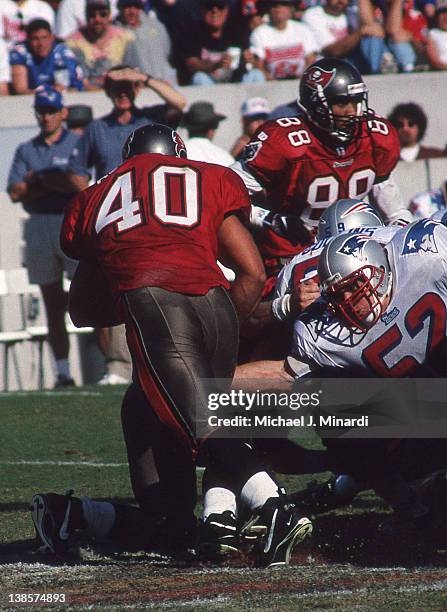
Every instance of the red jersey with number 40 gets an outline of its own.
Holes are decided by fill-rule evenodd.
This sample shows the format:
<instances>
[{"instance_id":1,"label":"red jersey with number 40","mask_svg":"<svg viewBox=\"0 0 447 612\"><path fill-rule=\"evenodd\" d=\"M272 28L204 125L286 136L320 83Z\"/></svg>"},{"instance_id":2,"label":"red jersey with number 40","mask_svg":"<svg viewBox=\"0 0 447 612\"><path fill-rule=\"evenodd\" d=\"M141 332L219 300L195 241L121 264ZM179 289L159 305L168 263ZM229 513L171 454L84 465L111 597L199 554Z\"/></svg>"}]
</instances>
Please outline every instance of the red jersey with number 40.
<instances>
[{"instance_id":1,"label":"red jersey with number 40","mask_svg":"<svg viewBox=\"0 0 447 612\"><path fill-rule=\"evenodd\" d=\"M145 286L154 286L184 294L203 295L214 286L230 286L217 264L218 247L217 232L225 217L231 213L240 213L248 218L250 207L249 197L243 182L232 170L218 165L192 161L158 154L144 154L131 158L97 183L74 197L66 211L61 234L61 244L64 251L72 258L98 262L115 294Z\"/></svg>"},{"instance_id":2,"label":"red jersey with number 40","mask_svg":"<svg viewBox=\"0 0 447 612\"><path fill-rule=\"evenodd\" d=\"M341 146L335 150L324 145L304 118L286 117L264 123L244 151L244 165L267 191L268 207L277 212L297 214L307 226L316 227L321 214L331 203L341 198L364 199L376 183L387 178L398 162L400 148L396 131L386 118L378 117L361 126L361 134L345 147ZM289 243L270 231L264 238L261 248L263 253L273 255L295 254L300 249L292 248Z\"/></svg>"}]
</instances>

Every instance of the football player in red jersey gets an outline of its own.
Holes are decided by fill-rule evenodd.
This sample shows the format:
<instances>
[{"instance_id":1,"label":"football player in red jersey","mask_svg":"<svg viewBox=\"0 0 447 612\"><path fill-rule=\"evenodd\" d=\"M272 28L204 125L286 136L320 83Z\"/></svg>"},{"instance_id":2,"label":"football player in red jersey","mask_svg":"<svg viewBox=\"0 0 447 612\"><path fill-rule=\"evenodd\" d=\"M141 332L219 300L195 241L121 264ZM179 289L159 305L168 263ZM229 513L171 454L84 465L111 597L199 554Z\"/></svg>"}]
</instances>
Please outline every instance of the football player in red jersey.
<instances>
[{"instance_id":1,"label":"football player in red jersey","mask_svg":"<svg viewBox=\"0 0 447 612\"><path fill-rule=\"evenodd\" d=\"M154 501L148 493L150 453L158 453L157 471L166 469L171 476L177 466L190 484L194 458L213 468L230 482L250 511L259 513L267 527L266 545L260 552L260 563L266 566L288 563L291 547L313 529L309 519L300 515L267 473L252 448L241 439L224 439L216 435L209 419L207 379L232 379L235 367L238 341L238 323L235 307L241 321L248 317L259 300L265 277L262 262L252 238L242 221L249 213L249 196L240 178L232 171L222 166L187 160L185 146L176 132L166 126L154 124L139 128L130 135L123 148L124 163L93 186L75 196L67 209L61 234L61 246L71 256L99 267L111 292L113 323L124 321L134 369L134 384L122 414L132 479L137 500L152 518L152 525L178 529L179 517L184 511L174 499L177 491L163 489L165 505L154 514ZM44 520L56 505L54 498L39 494L33 497L33 518L40 537L51 549L60 545L56 519ZM170 442L163 448L158 444L149 448L143 435L149 434L154 414L159 424L159 437ZM217 263L217 257L236 271L236 279L230 288ZM90 517L94 526L102 507L84 501L84 521ZM223 535L235 537L235 520ZM143 393L150 416L144 417ZM131 414L134 409L141 414L141 420ZM214 526L221 530L224 525L215 522Z\"/></svg>"},{"instance_id":2,"label":"football player in red jersey","mask_svg":"<svg viewBox=\"0 0 447 612\"><path fill-rule=\"evenodd\" d=\"M368 90L359 72L345 60L325 58L317 61L306 69L300 82L299 105L303 113L298 117L286 117L266 122L261 126L245 149L242 160L231 166L243 179L255 203L260 203L252 209L252 224L256 226L256 239L269 276L264 295L268 294L274 286L274 277L287 260L313 242L313 234L321 214L332 203L341 198L365 199L370 194L386 222L392 222L403 215L408 216L398 189L390 175L399 160L399 143L396 131L387 119L377 116L368 106Z\"/></svg>"},{"instance_id":3,"label":"football player in red jersey","mask_svg":"<svg viewBox=\"0 0 447 612\"><path fill-rule=\"evenodd\" d=\"M368 106L368 90L359 72L345 60L327 58L317 61L308 68L301 79L299 105L303 112L302 116L281 118L263 124L246 147L243 161L234 163L233 168L243 179L250 193L255 196L265 190L266 208L280 216L267 215L263 220L263 232L259 242L263 255L275 257L295 254L311 241L311 232L317 226L320 215L331 203L341 198L363 199L371 193L385 220L391 222L405 209L390 175L399 160L399 145L397 133L387 119L377 116ZM290 234L284 238L277 233Z\"/></svg>"}]
</instances>

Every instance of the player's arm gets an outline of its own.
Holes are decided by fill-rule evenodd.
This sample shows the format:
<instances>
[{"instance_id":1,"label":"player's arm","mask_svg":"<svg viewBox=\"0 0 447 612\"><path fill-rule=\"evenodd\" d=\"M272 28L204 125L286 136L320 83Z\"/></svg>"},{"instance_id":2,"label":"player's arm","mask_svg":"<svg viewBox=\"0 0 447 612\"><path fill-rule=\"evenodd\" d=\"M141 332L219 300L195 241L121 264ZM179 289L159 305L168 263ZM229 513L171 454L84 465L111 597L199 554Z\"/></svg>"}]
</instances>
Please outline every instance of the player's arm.
<instances>
[{"instance_id":1,"label":"player's arm","mask_svg":"<svg viewBox=\"0 0 447 612\"><path fill-rule=\"evenodd\" d=\"M78 266L71 282L69 293L69 304L68 308L70 316L75 326L80 327L90 326L93 327L110 327L121 324L122 320L116 314L114 308L114 301L105 276L99 266L95 263L85 261L81 261Z\"/></svg>"},{"instance_id":2,"label":"player's arm","mask_svg":"<svg viewBox=\"0 0 447 612\"><path fill-rule=\"evenodd\" d=\"M233 388L243 389L247 391L254 390L262 391L271 389L288 391L292 389L294 381L294 377L287 371L287 364L282 360L277 361L269 360L264 360L238 365L236 368L232 384Z\"/></svg>"},{"instance_id":3,"label":"player's arm","mask_svg":"<svg viewBox=\"0 0 447 612\"><path fill-rule=\"evenodd\" d=\"M372 196L376 205L382 213L387 224L397 224L403 226L413 221L414 217L405 205L403 199L402 194L398 186L392 177L388 177L374 185L372 189Z\"/></svg>"},{"instance_id":4,"label":"player's arm","mask_svg":"<svg viewBox=\"0 0 447 612\"><path fill-rule=\"evenodd\" d=\"M250 317L248 321L250 328L259 331L275 320L281 321L292 320L297 317L321 295L318 283L314 279L309 279L287 289L272 300L259 303Z\"/></svg>"},{"instance_id":5,"label":"player's arm","mask_svg":"<svg viewBox=\"0 0 447 612\"><path fill-rule=\"evenodd\" d=\"M231 286L230 293L232 300L238 312L241 321L246 320L259 302L264 284L266 279L264 267L258 250L250 233L235 214L231 214L223 220L218 232L219 260L234 271L237 277Z\"/></svg>"}]
</instances>

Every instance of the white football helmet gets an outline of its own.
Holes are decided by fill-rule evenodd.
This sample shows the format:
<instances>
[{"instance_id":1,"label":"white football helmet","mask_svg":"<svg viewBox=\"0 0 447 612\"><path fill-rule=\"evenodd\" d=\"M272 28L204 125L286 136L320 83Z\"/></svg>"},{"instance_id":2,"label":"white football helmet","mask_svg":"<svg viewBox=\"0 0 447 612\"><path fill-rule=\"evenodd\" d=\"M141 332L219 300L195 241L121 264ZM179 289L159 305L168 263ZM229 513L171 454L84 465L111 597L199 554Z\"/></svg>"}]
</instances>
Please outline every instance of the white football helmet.
<instances>
[{"instance_id":1,"label":"white football helmet","mask_svg":"<svg viewBox=\"0 0 447 612\"><path fill-rule=\"evenodd\" d=\"M354 198L338 199L324 210L319 220L317 235L317 240L335 236L347 230L362 227L375 227L384 226L384 222L379 212L368 203Z\"/></svg>"},{"instance_id":2,"label":"white football helmet","mask_svg":"<svg viewBox=\"0 0 447 612\"><path fill-rule=\"evenodd\" d=\"M383 304L385 299L391 293L392 277L391 268L385 250L381 244L360 232L355 234L344 234L334 237L322 251L319 262L318 271L322 293L327 300L332 310L351 327L365 331L374 325L383 313L384 308Z\"/></svg>"}]
</instances>

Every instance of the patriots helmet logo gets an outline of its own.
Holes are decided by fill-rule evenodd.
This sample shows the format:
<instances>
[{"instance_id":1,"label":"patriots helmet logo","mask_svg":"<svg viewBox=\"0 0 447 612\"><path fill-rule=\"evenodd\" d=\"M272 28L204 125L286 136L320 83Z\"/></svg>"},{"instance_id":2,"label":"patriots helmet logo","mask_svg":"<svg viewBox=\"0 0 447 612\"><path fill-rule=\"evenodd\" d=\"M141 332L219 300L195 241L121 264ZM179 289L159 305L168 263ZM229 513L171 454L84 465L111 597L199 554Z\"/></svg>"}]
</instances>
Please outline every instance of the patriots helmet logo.
<instances>
[{"instance_id":1,"label":"patriots helmet logo","mask_svg":"<svg viewBox=\"0 0 447 612\"><path fill-rule=\"evenodd\" d=\"M366 258L363 255L363 248L367 241L371 239L371 237L365 234L359 234L348 237L338 251L338 253L348 256L352 256L362 261Z\"/></svg>"},{"instance_id":2,"label":"patriots helmet logo","mask_svg":"<svg viewBox=\"0 0 447 612\"><path fill-rule=\"evenodd\" d=\"M438 249L436 243L434 235L434 230L440 223L439 221L435 221L430 219L425 219L417 222L410 227L406 235L402 251L402 255L424 252L438 253Z\"/></svg>"},{"instance_id":3,"label":"patriots helmet logo","mask_svg":"<svg viewBox=\"0 0 447 612\"><path fill-rule=\"evenodd\" d=\"M374 215L375 213L371 206L367 203L362 201L358 201L348 208L341 216L342 219L347 217L352 214L360 212L366 212L370 213ZM378 225L381 225L381 220L377 216Z\"/></svg>"},{"instance_id":4,"label":"patriots helmet logo","mask_svg":"<svg viewBox=\"0 0 447 612\"><path fill-rule=\"evenodd\" d=\"M175 144L175 149L177 158L178 157L187 157L187 150L186 146L184 142L177 132L173 130L172 133L172 138Z\"/></svg>"},{"instance_id":5,"label":"patriots helmet logo","mask_svg":"<svg viewBox=\"0 0 447 612\"><path fill-rule=\"evenodd\" d=\"M336 71L335 68L331 70L325 70L317 66L310 70L309 70L306 76L306 85L312 89L316 91L326 88L335 76Z\"/></svg>"}]
</instances>

